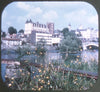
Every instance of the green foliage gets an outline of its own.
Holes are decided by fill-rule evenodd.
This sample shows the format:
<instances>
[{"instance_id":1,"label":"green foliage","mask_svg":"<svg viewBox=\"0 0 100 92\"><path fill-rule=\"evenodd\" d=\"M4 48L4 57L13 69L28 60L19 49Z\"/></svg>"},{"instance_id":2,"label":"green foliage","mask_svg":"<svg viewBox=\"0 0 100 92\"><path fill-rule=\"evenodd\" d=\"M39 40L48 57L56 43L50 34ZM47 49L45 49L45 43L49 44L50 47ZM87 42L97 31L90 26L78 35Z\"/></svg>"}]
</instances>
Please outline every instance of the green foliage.
<instances>
[{"instance_id":1,"label":"green foliage","mask_svg":"<svg viewBox=\"0 0 100 92\"><path fill-rule=\"evenodd\" d=\"M40 39L40 42L39 40L36 46L35 51L38 56L43 56L41 57L45 56L47 50L46 47L46 43L45 39Z\"/></svg>"},{"instance_id":2,"label":"green foliage","mask_svg":"<svg viewBox=\"0 0 100 92\"><path fill-rule=\"evenodd\" d=\"M60 65L59 67L55 67L55 65L54 64L50 64L49 62L49 64L42 68L40 67L38 68L34 66L31 66L33 70L32 70L31 74L27 69L27 68L24 67L23 69L19 69L16 73L17 76L18 74L19 78L15 79L17 78L9 78L9 80L10 80L8 84L10 84L10 86L12 89L21 90L31 90L38 91L43 90L41 91L46 90L59 90L57 91L61 90L63 91L66 90L66 91L69 90L67 91L74 90L84 90L88 89L93 86L94 83L96 83L96 80L91 78L92 79L87 79L87 78L81 75L75 75L75 73L74 72L70 72L70 71L67 73L66 74L63 70L62 72Z\"/></svg>"},{"instance_id":3,"label":"green foliage","mask_svg":"<svg viewBox=\"0 0 100 92\"><path fill-rule=\"evenodd\" d=\"M18 78L8 78L9 80L8 86L12 88L12 89L21 90L31 90L38 91L43 90L41 91L55 90L59 91L59 90L63 91L78 90L86 90L93 86L94 83L96 83L96 80L92 78L88 79L87 77L82 75L83 74L76 74L75 72L71 71L66 72L64 69L70 68L76 70L83 70L88 71L97 72L97 61L95 60L90 60L90 62L94 62L89 64L89 63L82 61L81 63L81 59L80 56L69 56L64 63L62 59L61 58L61 62L59 63L60 60L56 60L55 64L54 62L50 63L51 61L45 59L47 48L46 50L45 43L46 43L44 39L40 40L34 49L30 49L29 47L31 46L21 47L19 47L16 51L18 54L19 52L19 57L18 57L21 64L19 67L19 68L16 73L16 76L17 74ZM33 57L32 60L20 61L23 56L27 56L29 58L30 54L31 55L37 56L37 61L40 61L40 67L34 65L30 65L30 61L32 62L33 61ZM61 50L64 51L69 51L70 47L68 46L70 43L71 42L67 43L65 39L63 40L65 40L64 45L61 46ZM44 61L50 62L49 63L49 64L44 62ZM78 41L71 43L74 44ZM69 38L71 37L68 34ZM72 37L74 40L73 36ZM41 62L42 60L43 62Z\"/></svg>"},{"instance_id":4,"label":"green foliage","mask_svg":"<svg viewBox=\"0 0 100 92\"><path fill-rule=\"evenodd\" d=\"M46 47L46 40L43 38L41 38L40 41L37 42L37 46L39 46L39 45L44 47L45 45Z\"/></svg>"},{"instance_id":5,"label":"green foliage","mask_svg":"<svg viewBox=\"0 0 100 92\"><path fill-rule=\"evenodd\" d=\"M19 47L14 51L18 54L17 60L19 61L25 56L29 55L31 50L32 49L27 47L29 46L25 45L27 46ZM28 59L30 59L29 57Z\"/></svg>"},{"instance_id":6,"label":"green foliage","mask_svg":"<svg viewBox=\"0 0 100 92\"><path fill-rule=\"evenodd\" d=\"M81 46L82 48L82 43L80 39L76 37L76 36L73 32L69 32L68 28L64 28L66 29L63 29L63 32L62 30L64 38L63 39L60 45L60 51L63 52L69 53L70 52L79 51L80 49Z\"/></svg>"},{"instance_id":7,"label":"green foliage","mask_svg":"<svg viewBox=\"0 0 100 92\"><path fill-rule=\"evenodd\" d=\"M64 38L68 37L67 36L67 32L68 34L69 30L68 28L64 28L62 31Z\"/></svg>"},{"instance_id":8,"label":"green foliage","mask_svg":"<svg viewBox=\"0 0 100 92\"><path fill-rule=\"evenodd\" d=\"M1 37L6 37L6 33L4 32L3 31Z\"/></svg>"},{"instance_id":9,"label":"green foliage","mask_svg":"<svg viewBox=\"0 0 100 92\"><path fill-rule=\"evenodd\" d=\"M26 45L26 42L24 41L22 41L22 45Z\"/></svg>"},{"instance_id":10,"label":"green foliage","mask_svg":"<svg viewBox=\"0 0 100 92\"><path fill-rule=\"evenodd\" d=\"M24 33L24 30L22 28L21 31L20 29L18 33Z\"/></svg>"},{"instance_id":11,"label":"green foliage","mask_svg":"<svg viewBox=\"0 0 100 92\"><path fill-rule=\"evenodd\" d=\"M79 58L78 58L74 56L70 55L72 56L69 55L67 59L65 61L65 67L77 70L81 70L90 72L94 72L97 73L98 71L98 64L96 60L94 59L92 60L91 58L88 62L81 60L80 56Z\"/></svg>"},{"instance_id":12,"label":"green foliage","mask_svg":"<svg viewBox=\"0 0 100 92\"><path fill-rule=\"evenodd\" d=\"M37 62L39 62L44 63L45 61L46 56L45 58L45 56L47 51L46 44L46 43L45 39L40 39L40 41L38 41L38 42L35 49L35 53L37 57Z\"/></svg>"},{"instance_id":13,"label":"green foliage","mask_svg":"<svg viewBox=\"0 0 100 92\"><path fill-rule=\"evenodd\" d=\"M15 33L16 35L17 31L14 27L9 27L8 29L8 33L11 35Z\"/></svg>"}]
</instances>

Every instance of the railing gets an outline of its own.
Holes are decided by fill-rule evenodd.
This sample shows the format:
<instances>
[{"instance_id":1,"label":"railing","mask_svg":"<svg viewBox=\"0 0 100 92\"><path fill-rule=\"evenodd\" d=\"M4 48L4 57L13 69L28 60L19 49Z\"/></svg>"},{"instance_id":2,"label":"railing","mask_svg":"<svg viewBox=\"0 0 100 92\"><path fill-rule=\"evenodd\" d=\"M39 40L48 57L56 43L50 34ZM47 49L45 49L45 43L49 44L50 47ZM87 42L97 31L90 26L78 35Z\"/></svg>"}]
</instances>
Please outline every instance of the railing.
<instances>
[{"instance_id":1,"label":"railing","mask_svg":"<svg viewBox=\"0 0 100 92\"><path fill-rule=\"evenodd\" d=\"M92 78L96 80L98 79L98 73L90 72L85 71L81 70L77 70L69 68L60 68L59 71L62 72L64 71L64 73L71 72L75 73L74 74L74 75L78 75L82 77ZM15 60L4 59L3 58L1 63L9 64L13 64L15 62L19 62ZM46 65L35 63L29 63L30 66L34 66L40 68L44 68L45 66ZM56 66L55 69L58 69ZM25 68L25 65L24 66Z\"/></svg>"}]
</instances>

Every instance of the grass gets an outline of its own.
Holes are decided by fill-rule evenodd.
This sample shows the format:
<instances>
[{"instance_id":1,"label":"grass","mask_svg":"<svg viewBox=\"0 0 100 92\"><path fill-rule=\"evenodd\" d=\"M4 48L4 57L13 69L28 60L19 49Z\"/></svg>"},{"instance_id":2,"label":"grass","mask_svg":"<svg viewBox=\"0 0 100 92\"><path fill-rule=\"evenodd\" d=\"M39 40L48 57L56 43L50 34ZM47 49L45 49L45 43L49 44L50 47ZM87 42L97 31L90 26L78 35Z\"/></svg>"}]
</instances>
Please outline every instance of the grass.
<instances>
[{"instance_id":1,"label":"grass","mask_svg":"<svg viewBox=\"0 0 100 92\"><path fill-rule=\"evenodd\" d=\"M81 75L76 75L72 72L65 73L64 71L60 71L60 68L63 66L56 67L55 69L55 65L57 64L50 63L48 64L43 68L39 68L32 66L32 68L31 66L32 70L31 74L26 68L27 67L20 68L16 73L16 75L21 76L17 79L13 77L8 79L10 80L9 81L8 86L12 88L12 89L21 90L34 90L38 91L43 90L86 90L93 86L96 82L96 80L91 78L92 79L87 79L87 77L85 77L80 74Z\"/></svg>"},{"instance_id":2,"label":"grass","mask_svg":"<svg viewBox=\"0 0 100 92\"><path fill-rule=\"evenodd\" d=\"M90 57L90 60L88 62L81 59L80 56L72 57L74 56L69 57L65 60L60 59L58 60L48 60L48 57L42 58L38 55L37 54L36 52L32 52L28 51L27 52L24 50L25 51L24 54L26 56L33 55L37 55L37 62L35 63L43 64L46 66L41 68L42 67L29 66L29 62L33 62L30 60L28 60L24 62L21 62L21 67L20 65L15 74L15 75L19 76L18 78L14 78L13 76L10 78L8 78L7 86L13 89L20 90L32 90L36 91L45 90L77 90L86 90L92 87L96 82L96 80L92 78L87 78L86 76L82 76L82 74L77 75L76 76L74 72L70 72L70 71L66 73L65 72L63 69L61 72L61 68L72 68L72 69L88 71L93 72L98 72L98 64L96 60L92 58L92 60ZM22 58L17 59L20 61L21 59ZM41 54L40 52L39 54ZM88 63L89 62L91 63ZM7 76L6 77L7 79Z\"/></svg>"}]
</instances>

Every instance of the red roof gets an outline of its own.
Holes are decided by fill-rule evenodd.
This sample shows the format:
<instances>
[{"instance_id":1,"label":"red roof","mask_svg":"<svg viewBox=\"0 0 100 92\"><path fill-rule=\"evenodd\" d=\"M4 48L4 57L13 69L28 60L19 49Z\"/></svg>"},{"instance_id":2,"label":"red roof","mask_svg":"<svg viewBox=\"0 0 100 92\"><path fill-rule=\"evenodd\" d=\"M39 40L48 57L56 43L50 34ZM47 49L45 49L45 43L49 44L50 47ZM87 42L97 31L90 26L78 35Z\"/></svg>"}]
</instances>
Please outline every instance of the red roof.
<instances>
[{"instance_id":1,"label":"red roof","mask_svg":"<svg viewBox=\"0 0 100 92\"><path fill-rule=\"evenodd\" d=\"M2 38L2 40L6 40L13 41L20 41L20 39L12 38Z\"/></svg>"}]
</instances>

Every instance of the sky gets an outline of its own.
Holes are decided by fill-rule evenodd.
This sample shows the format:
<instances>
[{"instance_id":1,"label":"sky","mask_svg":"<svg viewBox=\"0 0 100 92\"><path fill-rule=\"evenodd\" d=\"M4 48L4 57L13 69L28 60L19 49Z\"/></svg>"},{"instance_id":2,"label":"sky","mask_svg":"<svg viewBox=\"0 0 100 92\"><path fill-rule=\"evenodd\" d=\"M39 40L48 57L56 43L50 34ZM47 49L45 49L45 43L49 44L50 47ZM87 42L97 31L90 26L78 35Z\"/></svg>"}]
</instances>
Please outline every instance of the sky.
<instances>
[{"instance_id":1,"label":"sky","mask_svg":"<svg viewBox=\"0 0 100 92\"><path fill-rule=\"evenodd\" d=\"M8 28L11 26L17 29L18 32L21 29L25 29L25 23L27 19L30 20L30 19L34 22L38 22L42 24L46 24L48 22L53 22L55 26L55 30L60 29L58 30L62 30L64 28L68 27L69 24L71 24L71 29L74 29L72 30L79 28L81 25L84 28L93 28L98 30L98 15L95 8L90 4L86 2L79 2L73 1L75 2L61 1L55 1L57 2L51 1L53 2L47 1L43 1L39 2L35 1L31 2L17 2L19 1L8 4L6 7L5 7L2 13L2 20L1 25L2 31L8 32Z\"/></svg>"}]
</instances>

